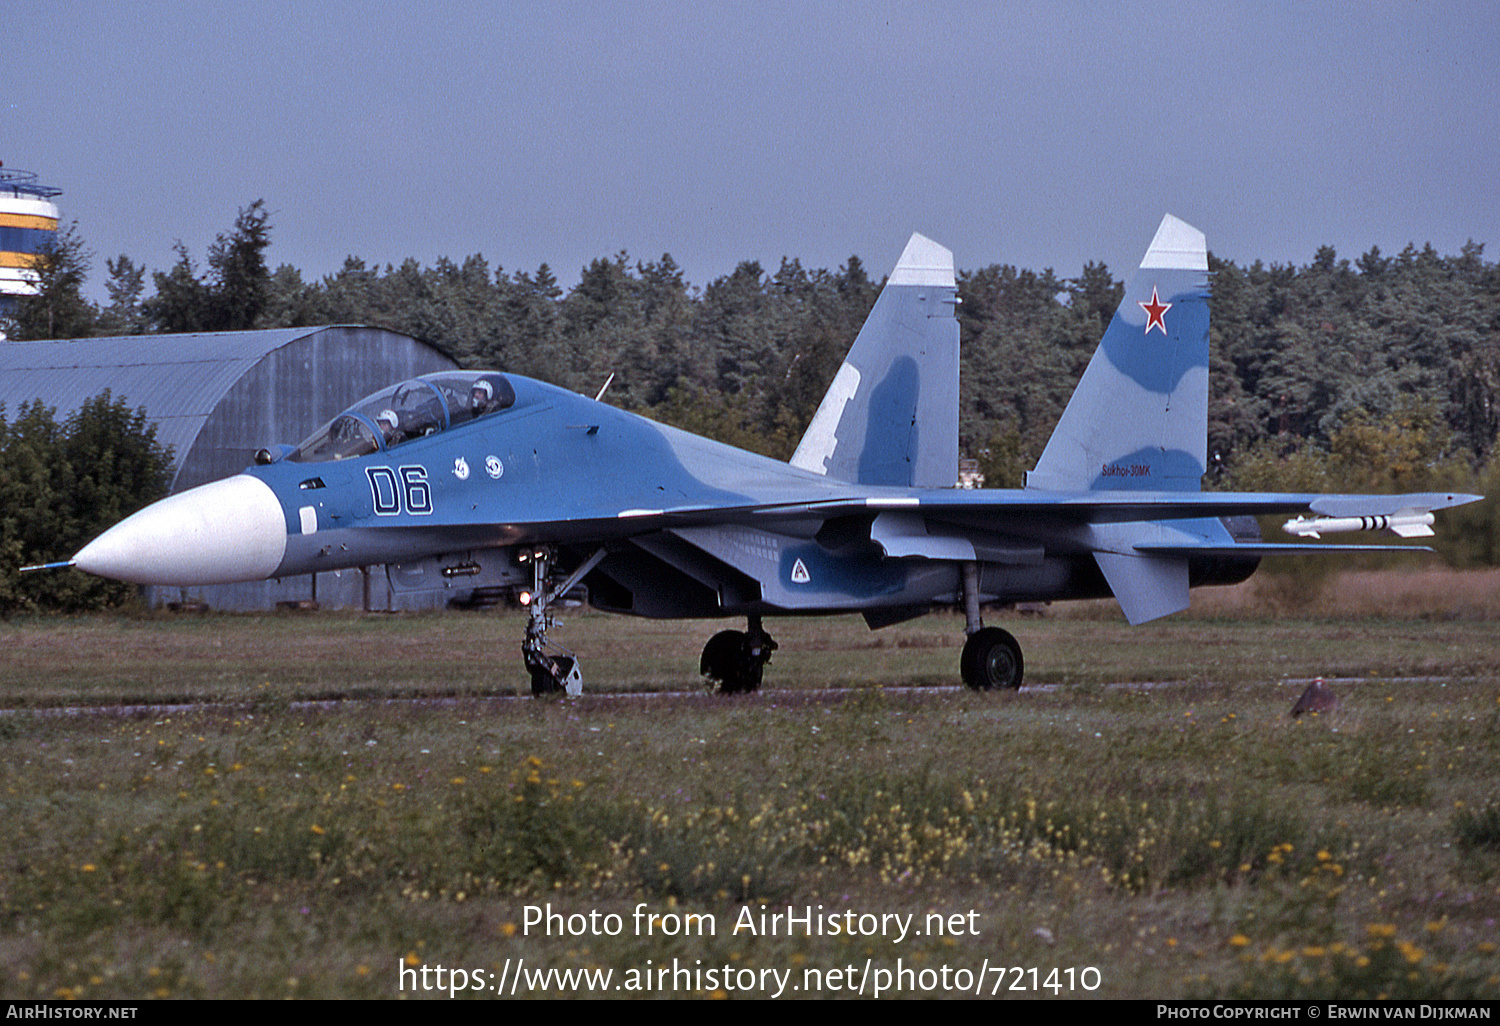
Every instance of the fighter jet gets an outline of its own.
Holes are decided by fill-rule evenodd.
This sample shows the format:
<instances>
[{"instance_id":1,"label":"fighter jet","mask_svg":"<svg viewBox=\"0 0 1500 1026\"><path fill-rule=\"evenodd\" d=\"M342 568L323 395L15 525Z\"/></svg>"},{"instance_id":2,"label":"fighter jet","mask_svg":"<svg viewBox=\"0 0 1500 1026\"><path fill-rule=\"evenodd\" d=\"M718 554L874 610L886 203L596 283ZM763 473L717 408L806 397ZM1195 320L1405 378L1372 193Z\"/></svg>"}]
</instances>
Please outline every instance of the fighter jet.
<instances>
[{"instance_id":1,"label":"fighter jet","mask_svg":"<svg viewBox=\"0 0 1500 1026\"><path fill-rule=\"evenodd\" d=\"M1431 512L1480 498L1463 494L1352 495L1204 492L1209 336L1207 248L1202 232L1169 215L1162 222L1049 442L1021 490L958 489L959 349L954 261L948 249L913 234L788 464L688 433L539 381L501 372L441 372L393 385L340 413L298 445L262 450L243 473L166 498L124 520L79 551L71 563L94 574L142 584L194 586L385 565L393 589L453 586L511 589L530 610L521 651L534 693L581 691L578 659L551 639L554 607L581 584L596 609L656 618L745 618L746 630L721 630L703 649L699 671L723 693L756 690L776 645L763 625L767 616L860 612L873 630L949 606L965 611L960 677L975 690L1021 687L1023 654L1012 634L982 621L986 606L1113 596L1133 625L1185 609L1193 586L1244 581L1267 553L1377 548L1262 542L1255 515L1298 514L1288 525L1298 535L1361 528L1430 535Z\"/></svg>"}]
</instances>

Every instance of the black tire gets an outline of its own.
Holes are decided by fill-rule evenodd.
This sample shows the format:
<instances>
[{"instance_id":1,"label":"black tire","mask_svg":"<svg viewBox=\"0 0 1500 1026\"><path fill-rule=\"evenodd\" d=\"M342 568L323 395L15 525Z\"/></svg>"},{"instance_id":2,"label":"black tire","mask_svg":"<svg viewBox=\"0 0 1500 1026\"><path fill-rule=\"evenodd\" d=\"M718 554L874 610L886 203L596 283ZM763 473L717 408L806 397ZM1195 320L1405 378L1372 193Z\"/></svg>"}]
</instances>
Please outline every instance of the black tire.
<instances>
[{"instance_id":1,"label":"black tire","mask_svg":"<svg viewBox=\"0 0 1500 1026\"><path fill-rule=\"evenodd\" d=\"M714 635L705 646L700 662L700 673L716 685L719 693L730 694L753 691L760 686L763 667L762 662L749 656L747 633L737 630L725 630Z\"/></svg>"},{"instance_id":2,"label":"black tire","mask_svg":"<svg viewBox=\"0 0 1500 1026\"><path fill-rule=\"evenodd\" d=\"M725 691L725 693L748 693L756 691L760 688L763 679L764 663L747 652L744 661L739 668L737 686L734 692Z\"/></svg>"},{"instance_id":3,"label":"black tire","mask_svg":"<svg viewBox=\"0 0 1500 1026\"><path fill-rule=\"evenodd\" d=\"M1024 672L1024 663L1020 647L1012 635L1000 628L986 627L969 636L961 654L961 673L964 683L975 690L1015 690L1021 688Z\"/></svg>"},{"instance_id":4,"label":"black tire","mask_svg":"<svg viewBox=\"0 0 1500 1026\"><path fill-rule=\"evenodd\" d=\"M532 664L528 660L528 668L530 672L532 692L534 696L561 694L566 691L565 682L574 665L574 660L565 656L559 657L543 656L538 664Z\"/></svg>"}]
</instances>

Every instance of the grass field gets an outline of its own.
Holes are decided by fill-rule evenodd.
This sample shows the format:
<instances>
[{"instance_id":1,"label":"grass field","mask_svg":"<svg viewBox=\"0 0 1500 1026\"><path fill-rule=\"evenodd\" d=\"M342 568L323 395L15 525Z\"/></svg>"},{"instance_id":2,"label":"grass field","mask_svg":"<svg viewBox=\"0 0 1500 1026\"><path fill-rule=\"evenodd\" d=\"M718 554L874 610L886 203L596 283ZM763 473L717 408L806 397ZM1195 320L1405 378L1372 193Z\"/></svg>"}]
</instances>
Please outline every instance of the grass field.
<instances>
[{"instance_id":1,"label":"grass field","mask_svg":"<svg viewBox=\"0 0 1500 1026\"><path fill-rule=\"evenodd\" d=\"M871 634L856 617L768 622L781 645L760 695L629 695L691 688L701 645L723 623L658 623L580 614L555 636L580 652L591 697L569 702L502 698L522 684L517 615L126 616L15 621L0 628L0 780L0 997L390 997L406 995L490 997L585 995L589 983L530 973L609 971L608 995L842 996L855 986L908 996L982 991L1011 995L1500 997L1500 577L1426 573L1231 589L1198 603L1195 613L1132 630L1104 604L1001 620L1026 649L1029 687L1016 695L954 690L962 620L939 615ZM1305 678L1336 678L1337 710L1297 721L1287 716ZM78 715L66 707L125 702L207 703L183 710ZM1319 589L1326 618L1290 615ZM357 698L321 707L303 699Z\"/></svg>"}]
</instances>

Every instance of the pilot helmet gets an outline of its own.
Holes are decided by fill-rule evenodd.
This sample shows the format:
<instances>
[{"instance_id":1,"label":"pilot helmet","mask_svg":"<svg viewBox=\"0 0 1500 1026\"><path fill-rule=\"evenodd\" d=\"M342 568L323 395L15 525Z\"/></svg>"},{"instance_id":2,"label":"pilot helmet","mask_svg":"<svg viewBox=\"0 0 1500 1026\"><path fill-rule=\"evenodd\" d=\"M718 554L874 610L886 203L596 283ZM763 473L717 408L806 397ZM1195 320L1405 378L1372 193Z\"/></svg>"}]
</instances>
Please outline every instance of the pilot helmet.
<instances>
[{"instance_id":1,"label":"pilot helmet","mask_svg":"<svg viewBox=\"0 0 1500 1026\"><path fill-rule=\"evenodd\" d=\"M389 408L381 411L375 418L377 423L388 435L396 432L399 424L399 420L395 412Z\"/></svg>"},{"instance_id":2,"label":"pilot helmet","mask_svg":"<svg viewBox=\"0 0 1500 1026\"><path fill-rule=\"evenodd\" d=\"M476 379L471 388L471 406L478 408L488 407L493 400L494 396L493 384L484 379Z\"/></svg>"}]
</instances>

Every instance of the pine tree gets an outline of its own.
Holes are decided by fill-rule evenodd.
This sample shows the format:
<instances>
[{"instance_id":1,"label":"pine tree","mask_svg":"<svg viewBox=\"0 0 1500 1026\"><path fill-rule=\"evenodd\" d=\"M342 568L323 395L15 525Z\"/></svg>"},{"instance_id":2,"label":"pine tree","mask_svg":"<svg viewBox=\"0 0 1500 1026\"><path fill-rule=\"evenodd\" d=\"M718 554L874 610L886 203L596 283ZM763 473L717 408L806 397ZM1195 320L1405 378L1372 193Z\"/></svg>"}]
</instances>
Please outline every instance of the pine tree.
<instances>
[{"instance_id":1,"label":"pine tree","mask_svg":"<svg viewBox=\"0 0 1500 1026\"><path fill-rule=\"evenodd\" d=\"M55 234L39 250L31 270L36 286L35 294L23 298L18 302L6 335L15 340L63 339L91 336L98 316L96 309L82 296L82 288L92 259L78 233L76 222L69 222L60 226Z\"/></svg>"}]
</instances>

